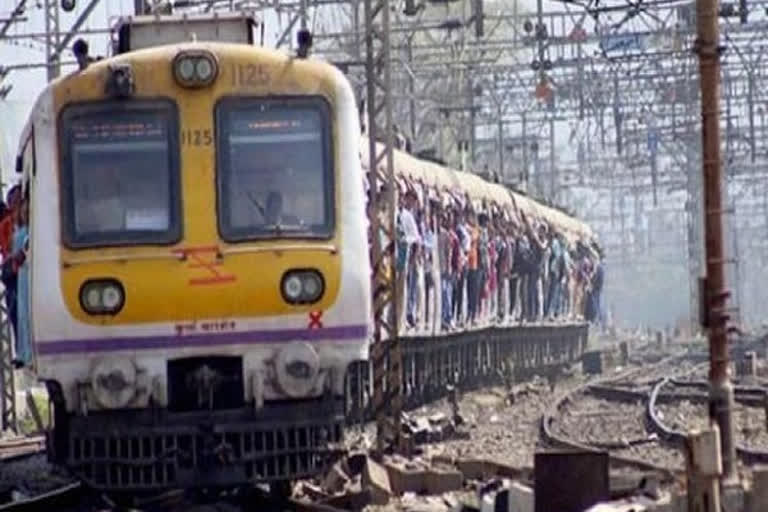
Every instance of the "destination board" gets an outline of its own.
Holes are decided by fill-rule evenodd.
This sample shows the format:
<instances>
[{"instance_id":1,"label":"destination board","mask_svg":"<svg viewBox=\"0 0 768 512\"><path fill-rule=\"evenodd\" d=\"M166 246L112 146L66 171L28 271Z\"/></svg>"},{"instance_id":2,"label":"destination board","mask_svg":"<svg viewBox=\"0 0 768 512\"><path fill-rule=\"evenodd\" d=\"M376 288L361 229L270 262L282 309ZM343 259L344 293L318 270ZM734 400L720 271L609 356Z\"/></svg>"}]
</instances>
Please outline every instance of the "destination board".
<instances>
[{"instance_id":1,"label":"destination board","mask_svg":"<svg viewBox=\"0 0 768 512\"><path fill-rule=\"evenodd\" d=\"M237 135L293 134L304 133L321 134L321 114L317 110L309 108L287 108L285 109L274 109L263 111L254 109L252 110L232 112L231 117L231 133Z\"/></svg>"},{"instance_id":2,"label":"destination board","mask_svg":"<svg viewBox=\"0 0 768 512\"><path fill-rule=\"evenodd\" d=\"M79 143L154 140L167 138L167 123L164 119L160 119L156 116L139 116L133 115L129 118L105 119L105 115L98 115L79 119L71 123L69 127L74 141Z\"/></svg>"}]
</instances>

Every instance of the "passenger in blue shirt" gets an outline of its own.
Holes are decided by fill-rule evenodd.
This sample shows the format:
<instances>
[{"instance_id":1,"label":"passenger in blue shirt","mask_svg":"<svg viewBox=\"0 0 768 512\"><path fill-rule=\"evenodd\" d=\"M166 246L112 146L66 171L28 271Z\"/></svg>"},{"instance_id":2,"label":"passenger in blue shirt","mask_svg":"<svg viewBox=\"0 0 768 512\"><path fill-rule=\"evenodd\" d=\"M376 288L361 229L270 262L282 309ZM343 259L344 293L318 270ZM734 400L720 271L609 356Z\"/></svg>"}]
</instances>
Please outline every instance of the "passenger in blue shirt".
<instances>
[{"instance_id":1,"label":"passenger in blue shirt","mask_svg":"<svg viewBox=\"0 0 768 512\"><path fill-rule=\"evenodd\" d=\"M16 304L17 308L16 357L14 361L15 366L19 367L29 365L32 360L32 352L29 328L30 317L29 312L29 264L26 257L28 249L28 221L29 209L28 198L24 198L20 207L18 223L13 236L13 245L11 257L15 263L18 275Z\"/></svg>"}]
</instances>

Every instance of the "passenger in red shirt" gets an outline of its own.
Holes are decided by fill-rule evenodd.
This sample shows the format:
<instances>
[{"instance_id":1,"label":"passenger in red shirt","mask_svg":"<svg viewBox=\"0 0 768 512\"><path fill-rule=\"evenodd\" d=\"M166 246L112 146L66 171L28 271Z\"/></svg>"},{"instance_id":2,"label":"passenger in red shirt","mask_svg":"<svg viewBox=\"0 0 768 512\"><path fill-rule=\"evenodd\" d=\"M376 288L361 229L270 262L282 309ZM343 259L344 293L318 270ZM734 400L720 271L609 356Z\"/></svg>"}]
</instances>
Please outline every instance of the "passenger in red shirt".
<instances>
[{"instance_id":1,"label":"passenger in red shirt","mask_svg":"<svg viewBox=\"0 0 768 512\"><path fill-rule=\"evenodd\" d=\"M11 254L13 235L21 199L21 189L19 185L14 185L8 192L6 197L7 209L0 222L0 248L3 258L0 274L0 278L5 288L4 293L6 305L14 334L14 338L16 338L17 326L17 305L16 301L17 293L17 275L18 265L12 259L7 257Z\"/></svg>"}]
</instances>

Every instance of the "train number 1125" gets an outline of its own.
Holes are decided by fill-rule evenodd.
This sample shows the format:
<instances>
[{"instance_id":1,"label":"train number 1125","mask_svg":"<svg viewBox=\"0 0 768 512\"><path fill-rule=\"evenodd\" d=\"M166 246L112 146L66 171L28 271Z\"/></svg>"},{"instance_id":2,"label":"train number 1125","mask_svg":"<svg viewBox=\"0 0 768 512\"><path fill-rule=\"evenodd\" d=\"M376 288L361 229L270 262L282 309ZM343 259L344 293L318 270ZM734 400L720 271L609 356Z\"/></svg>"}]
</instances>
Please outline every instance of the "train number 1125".
<instances>
[{"instance_id":1,"label":"train number 1125","mask_svg":"<svg viewBox=\"0 0 768 512\"><path fill-rule=\"evenodd\" d=\"M210 146L213 141L212 133L210 129L182 129L180 135L181 144L188 146Z\"/></svg>"}]
</instances>

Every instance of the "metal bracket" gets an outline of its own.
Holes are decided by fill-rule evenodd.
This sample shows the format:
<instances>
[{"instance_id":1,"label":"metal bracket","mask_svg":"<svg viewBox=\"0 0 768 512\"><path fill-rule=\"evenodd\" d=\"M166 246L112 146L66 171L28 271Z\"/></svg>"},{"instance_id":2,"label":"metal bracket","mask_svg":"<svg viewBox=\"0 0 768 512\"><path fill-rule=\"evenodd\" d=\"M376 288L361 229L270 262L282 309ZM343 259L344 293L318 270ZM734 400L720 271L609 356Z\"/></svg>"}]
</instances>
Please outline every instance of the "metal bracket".
<instances>
[{"instance_id":1,"label":"metal bracket","mask_svg":"<svg viewBox=\"0 0 768 512\"><path fill-rule=\"evenodd\" d=\"M709 317L708 299L709 297L707 281L707 277L700 277L698 281L699 318L699 321L702 328L706 329L710 327L711 323Z\"/></svg>"}]
</instances>

